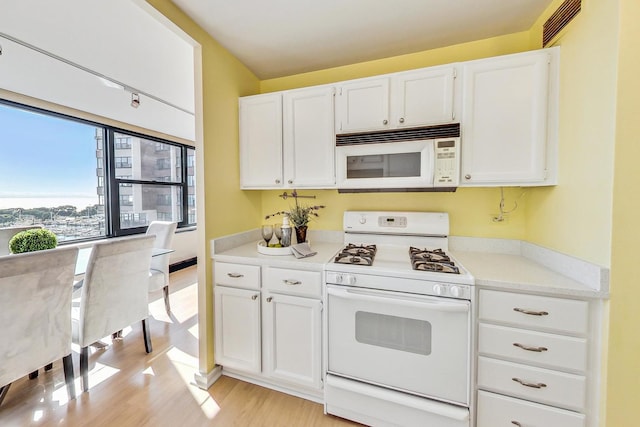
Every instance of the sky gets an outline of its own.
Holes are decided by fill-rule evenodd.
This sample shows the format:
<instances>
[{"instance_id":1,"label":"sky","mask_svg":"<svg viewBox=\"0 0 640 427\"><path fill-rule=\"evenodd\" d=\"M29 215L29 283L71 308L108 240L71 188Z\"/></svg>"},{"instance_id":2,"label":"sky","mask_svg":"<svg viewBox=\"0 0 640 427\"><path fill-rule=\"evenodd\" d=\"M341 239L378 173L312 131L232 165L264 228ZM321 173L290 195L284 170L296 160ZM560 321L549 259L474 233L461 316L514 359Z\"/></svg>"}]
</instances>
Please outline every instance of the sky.
<instances>
[{"instance_id":1,"label":"sky","mask_svg":"<svg viewBox=\"0 0 640 427\"><path fill-rule=\"evenodd\" d=\"M95 127L74 121L44 115L6 105L0 103L0 208L15 207L23 208L69 204L75 205L82 209L88 205L97 203L96 156Z\"/></svg>"}]
</instances>

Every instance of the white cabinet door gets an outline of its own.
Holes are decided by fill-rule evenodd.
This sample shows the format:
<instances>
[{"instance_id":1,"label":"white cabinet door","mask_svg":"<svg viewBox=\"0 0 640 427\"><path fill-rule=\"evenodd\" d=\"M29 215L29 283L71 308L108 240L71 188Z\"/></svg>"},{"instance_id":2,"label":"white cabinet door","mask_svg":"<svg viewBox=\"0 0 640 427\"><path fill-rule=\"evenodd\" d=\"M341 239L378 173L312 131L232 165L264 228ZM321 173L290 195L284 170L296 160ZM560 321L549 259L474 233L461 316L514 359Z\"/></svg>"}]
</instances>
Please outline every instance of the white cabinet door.
<instances>
[{"instance_id":1,"label":"white cabinet door","mask_svg":"<svg viewBox=\"0 0 640 427\"><path fill-rule=\"evenodd\" d=\"M283 96L283 107L284 111L283 124L284 158L284 169L285 187L330 187L335 185L335 162L334 95L335 91L333 87L319 87L285 92Z\"/></svg>"},{"instance_id":2,"label":"white cabinet door","mask_svg":"<svg viewBox=\"0 0 640 427\"><path fill-rule=\"evenodd\" d=\"M389 77L373 79L364 79L346 83L340 86L336 98L336 133L345 133L386 129L389 129Z\"/></svg>"},{"instance_id":3,"label":"white cabinet door","mask_svg":"<svg viewBox=\"0 0 640 427\"><path fill-rule=\"evenodd\" d=\"M260 291L231 288L223 286L215 286L214 290L215 302L215 358L217 363L225 367L240 369L244 371L257 373L261 371Z\"/></svg>"},{"instance_id":4,"label":"white cabinet door","mask_svg":"<svg viewBox=\"0 0 640 427\"><path fill-rule=\"evenodd\" d=\"M240 184L242 189L261 188L278 188L283 186L282 121L282 93L274 93L240 98L239 103L240 143Z\"/></svg>"},{"instance_id":5,"label":"white cabinet door","mask_svg":"<svg viewBox=\"0 0 640 427\"><path fill-rule=\"evenodd\" d=\"M455 119L454 108L454 91L455 69L452 65L444 67L436 67L393 75L391 93L392 127L415 127L450 122Z\"/></svg>"},{"instance_id":6,"label":"white cabinet door","mask_svg":"<svg viewBox=\"0 0 640 427\"><path fill-rule=\"evenodd\" d=\"M467 62L463 64L463 85L462 150L461 185L499 186L504 185L532 185L544 183L546 175L546 156L549 83L549 71L552 54L544 50Z\"/></svg>"},{"instance_id":7,"label":"white cabinet door","mask_svg":"<svg viewBox=\"0 0 640 427\"><path fill-rule=\"evenodd\" d=\"M313 299L263 292L264 357L265 363L265 374L271 377L311 388L322 389L321 374L321 301Z\"/></svg>"}]
</instances>

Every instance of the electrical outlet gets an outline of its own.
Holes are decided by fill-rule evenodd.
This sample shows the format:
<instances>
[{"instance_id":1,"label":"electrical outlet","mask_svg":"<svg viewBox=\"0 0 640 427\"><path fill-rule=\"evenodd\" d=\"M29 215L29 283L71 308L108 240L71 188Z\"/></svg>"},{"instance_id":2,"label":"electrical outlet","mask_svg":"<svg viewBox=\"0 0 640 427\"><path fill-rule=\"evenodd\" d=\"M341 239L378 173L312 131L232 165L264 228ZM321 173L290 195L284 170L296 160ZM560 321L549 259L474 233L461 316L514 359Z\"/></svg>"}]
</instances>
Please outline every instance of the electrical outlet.
<instances>
[{"instance_id":1,"label":"electrical outlet","mask_svg":"<svg viewBox=\"0 0 640 427\"><path fill-rule=\"evenodd\" d=\"M492 214L491 216L491 220L492 222L497 224L504 223L508 222L508 216L505 214Z\"/></svg>"}]
</instances>

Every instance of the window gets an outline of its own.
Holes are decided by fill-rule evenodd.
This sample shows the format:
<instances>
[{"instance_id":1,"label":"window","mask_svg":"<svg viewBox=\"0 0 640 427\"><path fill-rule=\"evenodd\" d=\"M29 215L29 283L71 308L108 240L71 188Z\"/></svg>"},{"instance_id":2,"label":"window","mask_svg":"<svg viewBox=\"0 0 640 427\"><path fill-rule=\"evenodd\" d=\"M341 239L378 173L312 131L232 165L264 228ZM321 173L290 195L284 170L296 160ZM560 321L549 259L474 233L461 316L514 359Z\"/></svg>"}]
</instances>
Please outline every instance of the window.
<instances>
[{"instance_id":1,"label":"window","mask_svg":"<svg viewBox=\"0 0 640 427\"><path fill-rule=\"evenodd\" d=\"M118 236L144 232L147 225L155 219L174 221L181 227L196 224L195 205L195 151L192 147L139 134L7 101L0 100L0 189L0 227L39 224L54 232L60 242Z\"/></svg>"}]
</instances>

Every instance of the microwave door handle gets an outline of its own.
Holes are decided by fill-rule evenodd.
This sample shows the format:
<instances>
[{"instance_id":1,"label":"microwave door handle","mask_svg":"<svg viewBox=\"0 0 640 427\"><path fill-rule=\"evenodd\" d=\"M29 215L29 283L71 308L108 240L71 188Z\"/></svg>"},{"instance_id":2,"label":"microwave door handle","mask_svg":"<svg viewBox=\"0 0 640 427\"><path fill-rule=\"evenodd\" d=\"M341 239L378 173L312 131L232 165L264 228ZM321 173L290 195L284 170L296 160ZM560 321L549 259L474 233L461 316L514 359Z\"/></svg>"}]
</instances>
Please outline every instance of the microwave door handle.
<instances>
[{"instance_id":1,"label":"microwave door handle","mask_svg":"<svg viewBox=\"0 0 640 427\"><path fill-rule=\"evenodd\" d=\"M399 296L388 294L381 294L375 295L371 292L360 292L349 289L343 289L327 288L328 294L340 298L351 300L362 301L385 304L392 304L406 307L419 308L421 309L428 308L432 310L444 312L469 312L469 304L465 301L454 303L429 300L419 300L414 298Z\"/></svg>"}]
</instances>

